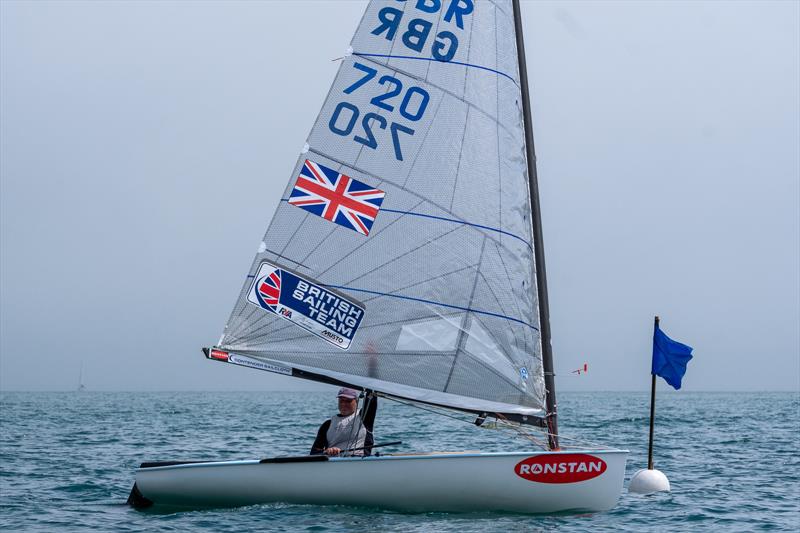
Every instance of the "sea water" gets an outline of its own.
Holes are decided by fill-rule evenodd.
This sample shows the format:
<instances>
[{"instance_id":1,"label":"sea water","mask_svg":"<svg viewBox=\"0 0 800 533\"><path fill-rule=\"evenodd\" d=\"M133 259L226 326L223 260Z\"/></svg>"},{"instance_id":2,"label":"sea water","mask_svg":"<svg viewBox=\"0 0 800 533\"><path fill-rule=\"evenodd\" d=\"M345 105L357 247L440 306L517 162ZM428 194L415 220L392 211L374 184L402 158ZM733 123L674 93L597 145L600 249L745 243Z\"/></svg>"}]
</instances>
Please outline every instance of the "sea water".
<instances>
[{"instance_id":1,"label":"sea water","mask_svg":"<svg viewBox=\"0 0 800 533\"><path fill-rule=\"evenodd\" d=\"M307 453L320 423L336 411L332 392L308 393L115 393L93 392L51 393L0 393L0 531L190 531L195 532L288 531L588 531L798 531L800 527L800 393L692 393L680 391L658 394L654 463L669 477L673 492L645 496L629 494L624 487L618 505L610 512L532 516L503 513L402 513L363 508L273 504L236 508L163 513L135 510L125 505L138 463L147 460L246 459ZM626 480L638 469L646 466L649 402L649 393L563 393L559 397L561 432L576 438L630 450ZM404 445L386 449L402 452L440 450L520 451L531 448L531 443L494 428L477 428L464 418L457 419L382 400L376 423L376 442L402 440ZM357 481L342 483L342 490L359 491Z\"/></svg>"}]
</instances>

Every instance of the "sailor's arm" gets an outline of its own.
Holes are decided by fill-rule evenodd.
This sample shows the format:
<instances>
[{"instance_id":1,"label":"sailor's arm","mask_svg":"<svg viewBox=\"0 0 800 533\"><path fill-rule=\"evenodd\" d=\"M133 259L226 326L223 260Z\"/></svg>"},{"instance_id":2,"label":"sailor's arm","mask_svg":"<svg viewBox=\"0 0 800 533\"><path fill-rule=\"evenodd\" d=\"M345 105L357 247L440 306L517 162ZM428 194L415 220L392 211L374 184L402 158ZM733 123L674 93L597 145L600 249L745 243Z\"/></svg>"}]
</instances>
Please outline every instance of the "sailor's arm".
<instances>
[{"instance_id":1,"label":"sailor's arm","mask_svg":"<svg viewBox=\"0 0 800 533\"><path fill-rule=\"evenodd\" d=\"M322 454L327 447L328 444L327 439L327 432L329 428L331 423L330 419L322 424L319 429L314 442L310 451L310 455L317 455Z\"/></svg>"},{"instance_id":2,"label":"sailor's arm","mask_svg":"<svg viewBox=\"0 0 800 533\"><path fill-rule=\"evenodd\" d=\"M371 391L369 391L366 396L365 401L365 408L362 412L362 422L367 431L371 433L373 430L374 422L376 415L378 399L376 395Z\"/></svg>"}]
</instances>

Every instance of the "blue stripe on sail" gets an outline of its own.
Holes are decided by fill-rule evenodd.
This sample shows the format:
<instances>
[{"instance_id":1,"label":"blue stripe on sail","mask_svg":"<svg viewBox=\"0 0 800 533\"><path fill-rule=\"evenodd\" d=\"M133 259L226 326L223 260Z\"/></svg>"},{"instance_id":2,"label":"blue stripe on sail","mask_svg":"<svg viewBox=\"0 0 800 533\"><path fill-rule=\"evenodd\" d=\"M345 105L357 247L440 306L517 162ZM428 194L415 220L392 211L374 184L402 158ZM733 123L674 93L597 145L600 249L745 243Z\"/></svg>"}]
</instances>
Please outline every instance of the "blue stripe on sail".
<instances>
[{"instance_id":1,"label":"blue stripe on sail","mask_svg":"<svg viewBox=\"0 0 800 533\"><path fill-rule=\"evenodd\" d=\"M462 220L415 212L390 209L386 208L381 208L380 211L395 213L399 214L415 216L450 222L452 222L500 233L519 240L525 244L530 249L532 249L531 243L519 236L501 229L474 223L472 223ZM282 202L288 202L288 199L281 199Z\"/></svg>"},{"instance_id":2,"label":"blue stripe on sail","mask_svg":"<svg viewBox=\"0 0 800 533\"><path fill-rule=\"evenodd\" d=\"M410 215L458 223L479 228L497 232L519 240L524 243L531 249L530 243L521 237L514 234L498 228L495 228L479 224L467 222L462 220L449 218L426 214L407 211L394 210L386 208L382 208L381 211Z\"/></svg>"},{"instance_id":3,"label":"blue stripe on sail","mask_svg":"<svg viewBox=\"0 0 800 533\"><path fill-rule=\"evenodd\" d=\"M353 55L361 57L380 57L398 59L405 59L429 61L435 61L438 63L459 65L489 71L505 77L512 81L516 86L517 82L512 77L505 73L491 68L479 65L456 61L443 61L433 58L416 57L412 56L395 55L362 53L353 52Z\"/></svg>"},{"instance_id":4,"label":"blue stripe on sail","mask_svg":"<svg viewBox=\"0 0 800 533\"><path fill-rule=\"evenodd\" d=\"M500 318L519 323L537 331L540 331L536 327L520 319L496 313L489 312L466 307L459 306L418 298L363 289L359 289L347 286L326 285L322 284L323 287L334 289L354 291L383 296L420 302L470 312Z\"/></svg>"}]
</instances>

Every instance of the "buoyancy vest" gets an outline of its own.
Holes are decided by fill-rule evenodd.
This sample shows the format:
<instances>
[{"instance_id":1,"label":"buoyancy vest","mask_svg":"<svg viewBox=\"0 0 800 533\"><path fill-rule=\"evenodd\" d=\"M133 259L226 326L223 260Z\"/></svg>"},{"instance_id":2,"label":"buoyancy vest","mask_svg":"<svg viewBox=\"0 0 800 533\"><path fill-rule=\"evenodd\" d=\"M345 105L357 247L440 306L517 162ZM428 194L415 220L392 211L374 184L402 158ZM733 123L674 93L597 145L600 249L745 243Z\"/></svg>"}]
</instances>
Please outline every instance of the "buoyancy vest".
<instances>
[{"instance_id":1,"label":"buoyancy vest","mask_svg":"<svg viewBox=\"0 0 800 533\"><path fill-rule=\"evenodd\" d=\"M327 447L337 447L342 449L357 448L364 448L367 431L362 421L360 414L360 408L352 414L346 417L338 414L331 417L331 423L326 433L327 443ZM346 455L364 455L364 450L358 450Z\"/></svg>"}]
</instances>

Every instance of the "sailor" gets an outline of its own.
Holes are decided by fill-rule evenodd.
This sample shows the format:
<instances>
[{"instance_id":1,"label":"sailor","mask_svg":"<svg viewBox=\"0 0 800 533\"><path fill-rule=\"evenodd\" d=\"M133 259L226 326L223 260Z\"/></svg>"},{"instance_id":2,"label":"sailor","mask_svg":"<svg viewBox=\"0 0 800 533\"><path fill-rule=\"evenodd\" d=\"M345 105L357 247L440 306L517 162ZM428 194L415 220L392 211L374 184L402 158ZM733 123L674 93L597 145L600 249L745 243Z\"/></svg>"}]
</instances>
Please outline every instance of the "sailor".
<instances>
[{"instance_id":1,"label":"sailor","mask_svg":"<svg viewBox=\"0 0 800 533\"><path fill-rule=\"evenodd\" d=\"M359 391L348 388L341 388L337 395L339 413L323 423L320 427L310 453L314 455L324 454L330 456L361 456L370 455L371 447L374 443L372 431L377 408L377 398L371 391L366 395L363 409L358 408ZM349 452L343 450L354 450Z\"/></svg>"}]
</instances>

